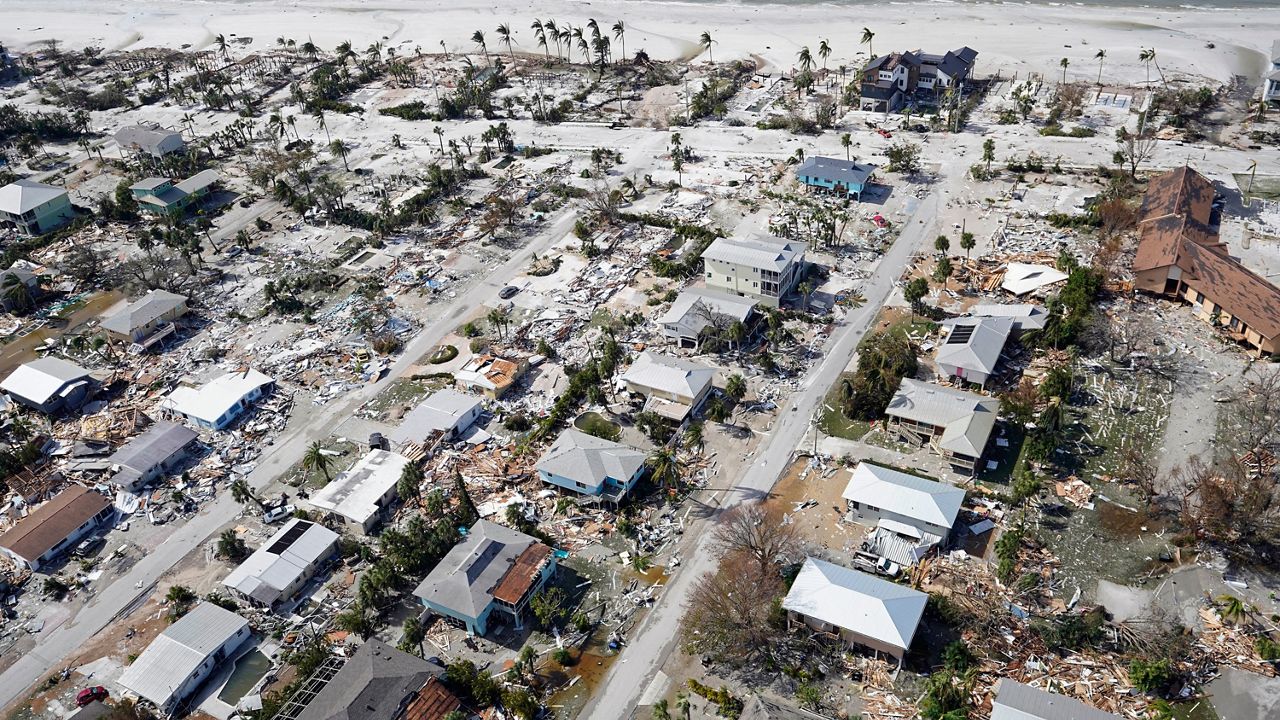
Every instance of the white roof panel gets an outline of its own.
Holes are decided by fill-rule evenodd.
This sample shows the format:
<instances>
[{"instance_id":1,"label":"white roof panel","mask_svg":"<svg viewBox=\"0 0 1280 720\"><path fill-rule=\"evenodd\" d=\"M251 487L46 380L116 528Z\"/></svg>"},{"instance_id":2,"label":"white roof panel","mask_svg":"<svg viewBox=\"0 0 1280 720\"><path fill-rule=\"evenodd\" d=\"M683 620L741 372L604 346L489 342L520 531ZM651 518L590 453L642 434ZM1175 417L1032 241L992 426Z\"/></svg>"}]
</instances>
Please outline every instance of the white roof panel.
<instances>
[{"instance_id":1,"label":"white roof panel","mask_svg":"<svg viewBox=\"0 0 1280 720\"><path fill-rule=\"evenodd\" d=\"M843 493L845 499L866 504L940 527L952 527L965 496L963 489L870 463L862 461L854 470Z\"/></svg>"},{"instance_id":2,"label":"white roof panel","mask_svg":"<svg viewBox=\"0 0 1280 720\"><path fill-rule=\"evenodd\" d=\"M12 183L0 188L0 211L18 215L25 213L58 197L66 195L66 191L62 188L26 179L19 179Z\"/></svg>"},{"instance_id":3,"label":"white roof panel","mask_svg":"<svg viewBox=\"0 0 1280 720\"><path fill-rule=\"evenodd\" d=\"M68 361L53 357L44 357L25 363L16 369L0 383L0 390L16 396L24 398L37 404L44 404L66 384L89 376L89 371Z\"/></svg>"},{"instance_id":4,"label":"white roof panel","mask_svg":"<svg viewBox=\"0 0 1280 720\"><path fill-rule=\"evenodd\" d=\"M131 691L163 708L174 698L174 693L192 674L201 663L249 624L247 620L235 613L208 602L202 602L163 631L124 672L118 682Z\"/></svg>"},{"instance_id":5,"label":"white roof panel","mask_svg":"<svg viewBox=\"0 0 1280 720\"><path fill-rule=\"evenodd\" d=\"M339 474L327 485L313 494L307 502L314 507L335 513L358 523L364 524L380 510L379 501L396 486L403 470L411 461L402 455L379 449L373 449L363 457L349 470Z\"/></svg>"},{"instance_id":6,"label":"white roof panel","mask_svg":"<svg viewBox=\"0 0 1280 720\"><path fill-rule=\"evenodd\" d=\"M161 407L189 417L197 418L211 424L224 415L242 399L257 389L274 382L271 377L252 369L229 372L206 383L198 389L184 386L176 388L161 403Z\"/></svg>"},{"instance_id":7,"label":"white roof panel","mask_svg":"<svg viewBox=\"0 0 1280 720\"><path fill-rule=\"evenodd\" d=\"M715 373L714 369L700 364L678 358L646 351L642 352L622 376L622 380L647 388L675 394L682 397L695 398L711 383Z\"/></svg>"},{"instance_id":8,"label":"white roof panel","mask_svg":"<svg viewBox=\"0 0 1280 720\"><path fill-rule=\"evenodd\" d=\"M909 648L927 601L927 594L873 576L810 557L806 561L783 602L784 608L903 650Z\"/></svg>"}]
</instances>

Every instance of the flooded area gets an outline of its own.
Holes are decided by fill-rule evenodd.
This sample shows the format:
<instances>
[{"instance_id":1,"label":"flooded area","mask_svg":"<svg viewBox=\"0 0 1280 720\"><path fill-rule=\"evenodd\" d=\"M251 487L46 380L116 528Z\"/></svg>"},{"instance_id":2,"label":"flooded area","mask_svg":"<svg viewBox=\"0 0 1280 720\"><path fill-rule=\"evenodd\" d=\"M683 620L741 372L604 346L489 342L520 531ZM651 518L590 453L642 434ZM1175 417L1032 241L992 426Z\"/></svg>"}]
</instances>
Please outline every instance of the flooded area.
<instances>
[{"instance_id":1,"label":"flooded area","mask_svg":"<svg viewBox=\"0 0 1280 720\"><path fill-rule=\"evenodd\" d=\"M1174 533L1165 519L1152 517L1123 496L1118 486L1098 484L1097 488L1104 491L1104 496L1118 499L1111 502L1096 494L1093 510L1068 506L1059 514L1046 514L1032 527L1060 561L1059 578L1065 587L1079 586L1086 594L1093 592L1100 578L1124 584L1132 584L1155 571L1177 553L1172 541Z\"/></svg>"},{"instance_id":2,"label":"flooded area","mask_svg":"<svg viewBox=\"0 0 1280 720\"><path fill-rule=\"evenodd\" d=\"M234 668L226 683L218 694L218 699L223 702L234 707L238 704L242 697L250 693L258 682L271 669L271 661L259 650L255 648L246 653L236 660Z\"/></svg>"},{"instance_id":3,"label":"flooded area","mask_svg":"<svg viewBox=\"0 0 1280 720\"><path fill-rule=\"evenodd\" d=\"M100 317L102 313L125 298L118 289L85 296L69 298L61 303L55 303L45 317L37 315L26 319L21 329L0 347L0 376L7 375L19 366L37 357L37 350L51 338L61 337Z\"/></svg>"}]
</instances>

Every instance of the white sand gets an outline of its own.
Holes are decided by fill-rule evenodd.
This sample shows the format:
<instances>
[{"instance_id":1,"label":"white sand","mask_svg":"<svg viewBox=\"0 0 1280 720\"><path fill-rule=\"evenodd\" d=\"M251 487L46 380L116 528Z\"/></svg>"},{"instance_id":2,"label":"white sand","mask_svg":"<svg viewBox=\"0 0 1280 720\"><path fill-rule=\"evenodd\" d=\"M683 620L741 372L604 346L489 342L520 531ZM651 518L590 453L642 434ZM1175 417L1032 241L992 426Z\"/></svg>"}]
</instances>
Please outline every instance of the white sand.
<instances>
[{"instance_id":1,"label":"white sand","mask_svg":"<svg viewBox=\"0 0 1280 720\"><path fill-rule=\"evenodd\" d=\"M0 41L22 50L52 36L74 46L92 43L111 49L134 49L153 46L207 48L217 34L253 37L252 45L237 46L236 54L272 47L280 35L302 42L308 38L327 50L347 39L359 49L380 40L402 52L438 52L443 39L451 51L476 52L469 37L477 29L485 31L491 52L500 50L494 28L507 21L516 33L517 50L541 54L529 25L534 17L582 26L593 16L605 30L619 17L627 24L626 47L629 54L642 47L654 57L667 59L698 54L697 38L705 29L718 41L713 50L716 61L756 55L774 66L793 67L798 49L806 44L816 53L819 39L827 38L834 49L828 66L861 64L868 49L858 42L864 25L875 31L874 49L920 49L934 53L967 44L980 52L978 72L1039 73L1060 77L1059 59L1069 58L1068 77L1079 80L1097 79L1096 50L1107 49L1104 79L1110 82L1144 82L1148 70L1136 59L1141 46L1154 46L1165 74L1182 74L1225 81L1235 74L1259 77L1274 38L1280 38L1280 8L1263 10L1153 9L948 3L892 3L857 5L747 6L713 3L672 3L611 0L518 2L500 6L471 0L437 3L414 0L338 1L332 0L246 0L242 2L183 0L4 0L0 2Z\"/></svg>"}]
</instances>

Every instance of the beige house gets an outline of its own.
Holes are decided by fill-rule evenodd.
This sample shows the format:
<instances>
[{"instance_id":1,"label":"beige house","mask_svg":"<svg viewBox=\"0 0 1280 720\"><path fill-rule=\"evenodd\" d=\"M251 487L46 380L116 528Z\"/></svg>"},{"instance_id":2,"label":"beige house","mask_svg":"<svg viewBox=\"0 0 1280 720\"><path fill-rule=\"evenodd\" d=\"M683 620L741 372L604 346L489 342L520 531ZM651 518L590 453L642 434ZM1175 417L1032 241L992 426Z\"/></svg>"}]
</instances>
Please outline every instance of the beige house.
<instances>
[{"instance_id":1,"label":"beige house","mask_svg":"<svg viewBox=\"0 0 1280 720\"><path fill-rule=\"evenodd\" d=\"M187 312L187 297L162 290L151 290L144 296L128 304L125 308L102 321L102 327L109 340L138 345L144 350L149 349L176 331L172 322Z\"/></svg>"},{"instance_id":2,"label":"beige house","mask_svg":"<svg viewBox=\"0 0 1280 720\"><path fill-rule=\"evenodd\" d=\"M1133 264L1136 288L1147 292L1179 299L1190 304L1198 317L1225 330L1230 337L1252 347L1259 356L1280 353L1280 287L1246 268L1230 255L1211 223L1216 193L1211 181L1186 166L1152 178L1142 204L1138 247Z\"/></svg>"},{"instance_id":3,"label":"beige house","mask_svg":"<svg viewBox=\"0 0 1280 720\"><path fill-rule=\"evenodd\" d=\"M805 265L805 244L776 238L738 239L719 238L711 243L703 253L705 283L708 288L721 290L747 297L770 307L778 307L782 299L795 288L802 278Z\"/></svg>"},{"instance_id":4,"label":"beige house","mask_svg":"<svg viewBox=\"0 0 1280 720\"><path fill-rule=\"evenodd\" d=\"M885 411L887 418L886 429L901 439L917 446L927 446L947 460L955 470L975 474L995 425L999 408L997 399L913 379L904 378Z\"/></svg>"},{"instance_id":5,"label":"beige house","mask_svg":"<svg viewBox=\"0 0 1280 720\"><path fill-rule=\"evenodd\" d=\"M645 409L679 423L698 410L709 396L713 387L714 369L694 362L646 351L640 354L620 379L629 392L646 396Z\"/></svg>"}]
</instances>

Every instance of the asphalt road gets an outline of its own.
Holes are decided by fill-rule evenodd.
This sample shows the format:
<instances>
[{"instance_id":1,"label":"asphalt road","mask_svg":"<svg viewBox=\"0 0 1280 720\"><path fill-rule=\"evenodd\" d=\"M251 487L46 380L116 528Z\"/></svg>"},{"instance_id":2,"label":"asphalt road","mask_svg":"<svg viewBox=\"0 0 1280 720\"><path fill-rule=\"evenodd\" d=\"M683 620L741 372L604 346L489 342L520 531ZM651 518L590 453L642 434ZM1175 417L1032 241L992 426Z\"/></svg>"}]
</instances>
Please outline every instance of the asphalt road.
<instances>
[{"instance_id":1,"label":"asphalt road","mask_svg":"<svg viewBox=\"0 0 1280 720\"><path fill-rule=\"evenodd\" d=\"M176 531L171 537L141 559L124 575L102 589L73 619L39 638L36 647L0 674L0 708L26 697L29 689L51 671L78 663L76 651L114 619L137 606L153 589L160 578L226 524L238 516L245 508L232 500L229 493L224 493ZM325 439L359 407L383 389L390 380L405 375L418 359L452 331L465 313L494 299L505 281L524 269L535 252L540 254L571 231L577 214L565 212L507 260L466 292L440 308L439 317L414 338L384 380L354 390L339 400L307 411L314 414L284 435L259 458L258 464L247 480L258 491L265 489L302 456L311 441Z\"/></svg>"},{"instance_id":2,"label":"asphalt road","mask_svg":"<svg viewBox=\"0 0 1280 720\"><path fill-rule=\"evenodd\" d=\"M944 190L935 189L918 207L902 233L861 289L867 302L844 318L823 348L825 354L817 367L810 371L756 454L757 461L741 476L741 481L720 498L720 511L765 497L779 478L809 428L810 421L827 391L851 361L863 336L867 332L914 253L926 246L926 240L936 236L935 220ZM718 515L703 521L709 525L686 532L686 537L695 538L693 550L685 552L686 561L637 630L581 717L590 720L615 720L632 716L636 703L679 641L679 621L695 581L716 569L718 559L711 548L710 524L715 522Z\"/></svg>"}]
</instances>

